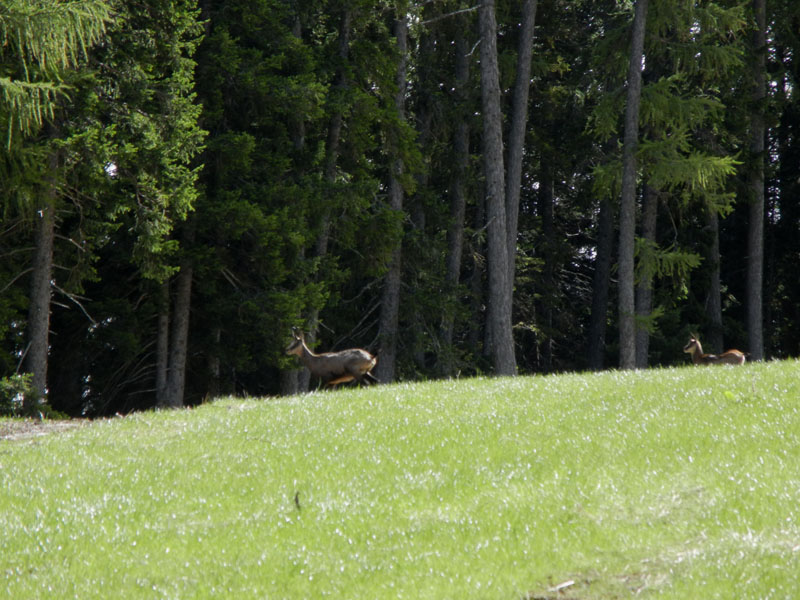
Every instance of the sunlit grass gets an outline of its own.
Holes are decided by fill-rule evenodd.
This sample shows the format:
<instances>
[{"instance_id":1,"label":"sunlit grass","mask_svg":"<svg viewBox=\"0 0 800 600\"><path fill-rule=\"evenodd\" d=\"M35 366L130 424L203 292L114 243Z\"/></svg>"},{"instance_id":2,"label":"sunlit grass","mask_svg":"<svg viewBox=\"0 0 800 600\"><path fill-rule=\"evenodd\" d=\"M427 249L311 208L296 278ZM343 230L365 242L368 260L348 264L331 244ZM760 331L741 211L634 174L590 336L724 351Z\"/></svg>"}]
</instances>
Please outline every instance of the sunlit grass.
<instances>
[{"instance_id":1,"label":"sunlit grass","mask_svg":"<svg viewBox=\"0 0 800 600\"><path fill-rule=\"evenodd\" d=\"M243 598L556 598L560 583L569 598L660 596L671 598L791 598L800 587L800 364L782 363L507 379L484 379L395 385L263 400L222 400L193 410L142 414L30 440L0 441L0 567L10 598L108 598L173 598L232 597Z\"/></svg>"}]
</instances>

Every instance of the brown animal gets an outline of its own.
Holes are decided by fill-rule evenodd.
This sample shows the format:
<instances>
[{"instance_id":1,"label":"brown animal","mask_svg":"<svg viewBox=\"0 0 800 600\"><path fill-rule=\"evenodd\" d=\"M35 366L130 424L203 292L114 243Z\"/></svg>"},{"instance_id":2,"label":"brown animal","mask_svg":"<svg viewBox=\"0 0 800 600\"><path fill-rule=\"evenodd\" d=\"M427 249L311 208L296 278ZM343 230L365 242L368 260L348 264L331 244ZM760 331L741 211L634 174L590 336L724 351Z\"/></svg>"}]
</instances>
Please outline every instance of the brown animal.
<instances>
[{"instance_id":1,"label":"brown animal","mask_svg":"<svg viewBox=\"0 0 800 600\"><path fill-rule=\"evenodd\" d=\"M735 349L731 349L719 355L711 354L704 354L700 342L696 336L692 336L682 351L691 354L692 358L694 364L723 364L740 365L745 363L745 354L740 351Z\"/></svg>"},{"instance_id":2,"label":"brown animal","mask_svg":"<svg viewBox=\"0 0 800 600\"><path fill-rule=\"evenodd\" d=\"M352 381L363 382L368 381L375 382L379 381L369 372L376 366L377 358L365 350L358 348L349 349L337 352L329 352L316 354L309 349L305 343L303 333L294 327L292 330L293 340L286 349L287 354L297 356L300 362L316 377L329 386Z\"/></svg>"}]
</instances>

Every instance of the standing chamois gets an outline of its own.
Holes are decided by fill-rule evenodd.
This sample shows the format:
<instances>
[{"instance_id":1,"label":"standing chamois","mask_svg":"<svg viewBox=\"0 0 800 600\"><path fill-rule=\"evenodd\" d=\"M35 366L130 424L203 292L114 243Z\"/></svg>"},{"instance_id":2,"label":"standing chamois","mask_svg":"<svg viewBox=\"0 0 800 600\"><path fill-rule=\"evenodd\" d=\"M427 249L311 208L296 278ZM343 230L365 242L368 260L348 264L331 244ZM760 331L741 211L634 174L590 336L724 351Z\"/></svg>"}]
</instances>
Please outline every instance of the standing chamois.
<instances>
[{"instance_id":1,"label":"standing chamois","mask_svg":"<svg viewBox=\"0 0 800 600\"><path fill-rule=\"evenodd\" d=\"M712 354L704 354L701 344L696 335L692 335L683 350L683 352L691 354L692 358L694 364L725 364L740 365L745 363L745 354L738 350L732 349L718 355Z\"/></svg>"},{"instance_id":2,"label":"standing chamois","mask_svg":"<svg viewBox=\"0 0 800 600\"><path fill-rule=\"evenodd\" d=\"M293 340L287 348L285 353L297 356L300 362L316 377L329 386L352 381L363 382L368 381L375 382L379 381L369 372L376 366L377 358L365 350L358 348L349 349L337 352L329 352L316 354L309 349L305 343L303 333L296 328L292 329Z\"/></svg>"}]
</instances>

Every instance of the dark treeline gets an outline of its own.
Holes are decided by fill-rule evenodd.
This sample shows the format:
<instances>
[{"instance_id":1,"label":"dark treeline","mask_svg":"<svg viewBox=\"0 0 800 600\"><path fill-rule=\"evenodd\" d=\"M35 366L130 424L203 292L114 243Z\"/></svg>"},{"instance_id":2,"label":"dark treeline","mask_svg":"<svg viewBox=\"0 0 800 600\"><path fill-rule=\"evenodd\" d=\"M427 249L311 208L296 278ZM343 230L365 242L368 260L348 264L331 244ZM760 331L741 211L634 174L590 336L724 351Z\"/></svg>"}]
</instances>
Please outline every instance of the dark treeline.
<instances>
[{"instance_id":1,"label":"dark treeline","mask_svg":"<svg viewBox=\"0 0 800 600\"><path fill-rule=\"evenodd\" d=\"M162 406L192 405L219 394L267 395L300 391L316 384L284 351L295 325L322 351L359 346L379 355L375 374L381 381L679 364L689 332L698 332L707 352L735 346L757 359L800 356L800 161L798 93L800 6L795 0L531 0L429 1L381 0L5 0L0 7L0 201L0 378L30 373L24 407L91 416Z\"/></svg>"}]
</instances>

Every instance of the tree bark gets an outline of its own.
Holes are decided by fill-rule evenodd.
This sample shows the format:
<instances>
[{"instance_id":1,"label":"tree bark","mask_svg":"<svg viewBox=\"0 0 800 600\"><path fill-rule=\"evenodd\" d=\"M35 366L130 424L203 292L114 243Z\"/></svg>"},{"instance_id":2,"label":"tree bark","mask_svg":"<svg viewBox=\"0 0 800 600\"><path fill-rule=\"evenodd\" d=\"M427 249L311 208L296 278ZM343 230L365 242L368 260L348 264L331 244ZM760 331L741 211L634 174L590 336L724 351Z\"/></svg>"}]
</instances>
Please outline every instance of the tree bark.
<instances>
[{"instance_id":1,"label":"tree bark","mask_svg":"<svg viewBox=\"0 0 800 600\"><path fill-rule=\"evenodd\" d=\"M766 98L766 11L765 0L752 0L757 26L754 35L754 50L755 56L752 68L752 104L750 142L750 151L754 162L750 171L751 202L749 209L749 222L747 240L748 255L747 264L747 325L750 355L753 360L760 360L764 358L762 313L763 309L764 213L765 202L764 197L765 127L764 106Z\"/></svg>"},{"instance_id":2,"label":"tree bark","mask_svg":"<svg viewBox=\"0 0 800 600\"><path fill-rule=\"evenodd\" d=\"M401 283L402 255L402 236L393 250L389 270L385 278L379 322L380 358L375 368L375 377L382 382L389 382L395 379ZM399 59L397 67L395 105L398 121L403 122L405 118L406 74L407 66L407 39L408 25L406 17L395 20L394 29ZM403 212L404 192L400 178L404 168L403 161L399 154L399 148L390 148L391 162L388 195L391 209L396 212Z\"/></svg>"},{"instance_id":3,"label":"tree bark","mask_svg":"<svg viewBox=\"0 0 800 600\"><path fill-rule=\"evenodd\" d=\"M194 223L191 216L185 225L182 240L182 246L185 253L180 265L180 269L175 277L174 300L169 337L169 361L166 391L166 407L173 408L178 408L184 405L186 366L188 350L193 270L192 258L186 253L194 241Z\"/></svg>"},{"instance_id":4,"label":"tree bark","mask_svg":"<svg viewBox=\"0 0 800 600\"><path fill-rule=\"evenodd\" d=\"M517 54L516 76L513 92L511 110L511 119L507 152L508 158L506 181L506 205L508 257L508 283L511 288L509 292L512 298L515 278L515 261L517 249L518 220L524 150L524 144L528 114L528 102L531 76L530 75L537 4L537 0L524 0Z\"/></svg>"},{"instance_id":5,"label":"tree bark","mask_svg":"<svg viewBox=\"0 0 800 600\"><path fill-rule=\"evenodd\" d=\"M336 171L339 154L341 131L343 124L343 111L337 108L331 116L326 143L326 151L323 175L329 186L336 182ZM349 55L349 45L352 15L351 10L345 5L341 19L338 42L339 46L339 58L344 64L347 60ZM316 256L321 257L326 255L330 236L331 206L325 206L322 211L320 229L316 244ZM334 90L341 93L348 87L345 69L343 64L338 71L334 85Z\"/></svg>"},{"instance_id":6,"label":"tree bark","mask_svg":"<svg viewBox=\"0 0 800 600\"><path fill-rule=\"evenodd\" d=\"M301 374L301 369L292 369L290 370L285 370L281 371L280 391L281 395L294 395L307 389L308 383L301 391L301 382L300 378ZM308 381L310 377L305 380Z\"/></svg>"},{"instance_id":7,"label":"tree bark","mask_svg":"<svg viewBox=\"0 0 800 600\"><path fill-rule=\"evenodd\" d=\"M217 325L212 327L211 332L211 337L213 341L213 347L207 358L208 362L208 372L210 378L206 393L209 398L216 398L220 396L222 390L221 381L221 367L220 348L222 337L222 328Z\"/></svg>"},{"instance_id":8,"label":"tree bark","mask_svg":"<svg viewBox=\"0 0 800 600\"><path fill-rule=\"evenodd\" d=\"M170 304L170 285L168 279L159 288L160 297L159 302L158 328L156 346L156 404L158 407L165 408L169 406L167 385L169 378L169 330L170 320L169 316Z\"/></svg>"},{"instance_id":9,"label":"tree bark","mask_svg":"<svg viewBox=\"0 0 800 600\"><path fill-rule=\"evenodd\" d=\"M706 312L709 322L709 330L707 336L708 346L706 352L719 353L723 351L723 333L721 295L721 269L719 227L719 214L714 208L706 208L706 223L712 237L707 257L707 261L711 268L709 289L706 304Z\"/></svg>"},{"instance_id":10,"label":"tree bark","mask_svg":"<svg viewBox=\"0 0 800 600\"><path fill-rule=\"evenodd\" d=\"M638 121L640 101L647 0L636 0L630 57L627 81L627 91L624 130L622 186L620 209L619 256L618 264L619 278L619 303L618 308L620 344L619 366L623 369L636 368L634 268L635 223L637 166L636 161L636 153L638 145Z\"/></svg>"},{"instance_id":11,"label":"tree bark","mask_svg":"<svg viewBox=\"0 0 800 600\"><path fill-rule=\"evenodd\" d=\"M310 383L310 373L305 368L281 369L280 378L280 395L293 395L303 391L307 391ZM290 133L293 147L299 153L305 149L306 125L302 115L291 116ZM315 251L327 253L328 240L330 232L329 216L325 216L322 226ZM338 140L341 128L341 118L334 123L332 119L331 126L335 125L336 149L333 163L325 164L325 175L331 182L335 180L335 156L338 156ZM298 11L294 16L292 24L292 35L299 40L302 40L303 32L303 22ZM305 168L294 170L298 181L302 179L306 172ZM314 311L311 319L315 330L318 317L318 313ZM316 331L309 335L309 341L313 341ZM298 10L297 4L293 3L293 9ZM305 248L300 251L305 257ZM217 358L217 370L219 370L219 362ZM347 51L346 43L343 50ZM333 127L329 131L329 137Z\"/></svg>"},{"instance_id":12,"label":"tree bark","mask_svg":"<svg viewBox=\"0 0 800 600\"><path fill-rule=\"evenodd\" d=\"M542 276L541 299L541 324L540 346L541 368L546 372L551 371L553 366L553 319L556 284L555 279L555 238L554 209L555 199L553 171L545 165L542 170L538 201L543 237L543 246L540 251L544 261Z\"/></svg>"},{"instance_id":13,"label":"tree bark","mask_svg":"<svg viewBox=\"0 0 800 600\"><path fill-rule=\"evenodd\" d=\"M460 29L456 32L455 51L455 94L457 110L461 111L453 136L453 172L450 184L450 219L447 235L447 248L445 281L450 292L454 293L459 283L462 261L466 207L465 179L469 162L469 145L470 131L466 116L466 103L465 92L469 79L469 59L467 55L469 50L466 38ZM442 358L438 364L441 375L452 376L455 368L453 342L455 322L452 312L445 311L442 320L441 334Z\"/></svg>"},{"instance_id":14,"label":"tree bark","mask_svg":"<svg viewBox=\"0 0 800 600\"><path fill-rule=\"evenodd\" d=\"M35 247L33 255L27 330L28 345L24 363L24 370L32 374L32 397L24 397L23 408L26 412L36 410L39 405L46 403L49 343L49 336L52 290L53 257L55 233L55 209L58 192L57 188L58 152L52 152L49 161L49 173L41 205L36 217L35 234Z\"/></svg>"},{"instance_id":15,"label":"tree bark","mask_svg":"<svg viewBox=\"0 0 800 600\"><path fill-rule=\"evenodd\" d=\"M600 201L597 230L597 238L595 264L592 286L593 291L590 321L588 332L588 365L590 369L599 370L604 367L605 339L608 309L608 301L614 237L613 224L614 217L612 204L610 198L605 198Z\"/></svg>"},{"instance_id":16,"label":"tree bark","mask_svg":"<svg viewBox=\"0 0 800 600\"><path fill-rule=\"evenodd\" d=\"M472 269L469 280L470 296L470 310L471 318L467 335L467 346L475 358L482 357L482 362L490 360L490 347L486 311L486 246L482 237L473 235L469 239L469 246ZM473 230L480 231L486 224L486 203L484 195L478 195L475 200L475 212L473 220Z\"/></svg>"},{"instance_id":17,"label":"tree bark","mask_svg":"<svg viewBox=\"0 0 800 600\"><path fill-rule=\"evenodd\" d=\"M512 306L508 276L509 271L505 198L501 103L496 33L495 0L482 0L479 6L479 28L481 40L481 87L483 118L483 139L488 245L489 298L487 325L491 333L491 353L495 374L500 375L516 375L511 315Z\"/></svg>"},{"instance_id":18,"label":"tree bark","mask_svg":"<svg viewBox=\"0 0 800 600\"><path fill-rule=\"evenodd\" d=\"M341 135L344 119L344 115L341 109L337 107L331 115L327 133L323 174L324 180L330 188L336 183L337 166L339 157ZM345 3L342 12L338 36L338 55L342 64L338 69L333 86L334 95L344 93L348 86L346 73L344 65L348 59L352 20L352 13L350 7ZM314 257L321 258L327 256L331 230L331 218L332 210L330 198L325 198L320 217L319 228L314 250ZM308 318L309 330L305 340L312 347L316 340L319 317L319 309L313 308ZM306 369L301 369L297 376L297 391L308 391L310 383L310 372ZM285 382L288 389L295 385L291 378Z\"/></svg>"},{"instance_id":19,"label":"tree bark","mask_svg":"<svg viewBox=\"0 0 800 600\"><path fill-rule=\"evenodd\" d=\"M183 262L175 280L175 295L170 336L171 340L169 356L169 365L167 387L166 406L170 408L178 408L184 405L186 361L188 353L188 339L191 303L191 294L193 271L192 263L188 259Z\"/></svg>"},{"instance_id":20,"label":"tree bark","mask_svg":"<svg viewBox=\"0 0 800 600\"><path fill-rule=\"evenodd\" d=\"M644 189L642 209L641 236L645 242L656 245L656 233L659 191L646 184ZM651 316L653 304L653 279L646 268L636 287L635 305L637 318L646 319ZM636 368L647 368L649 363L649 330L639 324L636 329L635 339L636 349Z\"/></svg>"}]
</instances>

